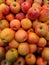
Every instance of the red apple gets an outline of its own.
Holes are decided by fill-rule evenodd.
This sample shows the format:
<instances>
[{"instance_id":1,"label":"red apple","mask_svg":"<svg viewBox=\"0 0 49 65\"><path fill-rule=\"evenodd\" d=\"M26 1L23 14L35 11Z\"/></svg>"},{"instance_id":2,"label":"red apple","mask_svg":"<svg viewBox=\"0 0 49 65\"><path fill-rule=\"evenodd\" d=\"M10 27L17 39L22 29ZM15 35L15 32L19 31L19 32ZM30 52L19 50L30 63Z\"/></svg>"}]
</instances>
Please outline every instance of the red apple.
<instances>
[{"instance_id":1,"label":"red apple","mask_svg":"<svg viewBox=\"0 0 49 65\"><path fill-rule=\"evenodd\" d=\"M26 0L26 2L29 2L32 6L33 0Z\"/></svg>"},{"instance_id":2,"label":"red apple","mask_svg":"<svg viewBox=\"0 0 49 65\"><path fill-rule=\"evenodd\" d=\"M22 11L25 13L27 13L29 9L31 6L32 5L28 2L23 2L21 6Z\"/></svg>"},{"instance_id":3,"label":"red apple","mask_svg":"<svg viewBox=\"0 0 49 65\"><path fill-rule=\"evenodd\" d=\"M31 32L28 34L28 42L33 44L34 43L38 43L39 39L39 37L35 34L37 33Z\"/></svg>"},{"instance_id":4,"label":"red apple","mask_svg":"<svg viewBox=\"0 0 49 65\"><path fill-rule=\"evenodd\" d=\"M21 43L18 48L18 53L23 56L27 55L29 52L29 46L27 42L23 42L25 43Z\"/></svg>"},{"instance_id":5,"label":"red apple","mask_svg":"<svg viewBox=\"0 0 49 65\"><path fill-rule=\"evenodd\" d=\"M15 19L11 21L10 24L11 29L16 30L18 30L20 27L20 21L16 19Z\"/></svg>"},{"instance_id":6,"label":"red apple","mask_svg":"<svg viewBox=\"0 0 49 65\"><path fill-rule=\"evenodd\" d=\"M31 7L28 11L28 18L32 20L35 20L39 17L40 13L39 9L34 7L35 8Z\"/></svg>"},{"instance_id":7,"label":"red apple","mask_svg":"<svg viewBox=\"0 0 49 65\"><path fill-rule=\"evenodd\" d=\"M47 24L43 23L39 23L35 28L35 31L37 35L41 36L45 36L46 35L48 31L48 27Z\"/></svg>"},{"instance_id":8,"label":"red apple","mask_svg":"<svg viewBox=\"0 0 49 65\"><path fill-rule=\"evenodd\" d=\"M20 20L20 21L25 18L25 17L24 13L20 12L21 13L16 14L16 19Z\"/></svg>"},{"instance_id":9,"label":"red apple","mask_svg":"<svg viewBox=\"0 0 49 65\"><path fill-rule=\"evenodd\" d=\"M10 10L15 14L19 12L20 10L20 4L17 2L12 2L10 5Z\"/></svg>"}]
</instances>

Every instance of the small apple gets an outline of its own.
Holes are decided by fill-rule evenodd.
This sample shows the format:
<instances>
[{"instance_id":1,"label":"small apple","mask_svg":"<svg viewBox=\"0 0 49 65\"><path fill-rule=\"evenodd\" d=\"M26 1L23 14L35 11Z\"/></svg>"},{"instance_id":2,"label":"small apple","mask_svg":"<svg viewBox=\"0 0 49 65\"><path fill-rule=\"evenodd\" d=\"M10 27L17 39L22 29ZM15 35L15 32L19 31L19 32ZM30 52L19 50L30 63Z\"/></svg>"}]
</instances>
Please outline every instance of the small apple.
<instances>
[{"instance_id":1,"label":"small apple","mask_svg":"<svg viewBox=\"0 0 49 65\"><path fill-rule=\"evenodd\" d=\"M32 44L34 43L38 43L39 39L39 38L34 32L30 32L28 35L28 42Z\"/></svg>"},{"instance_id":2,"label":"small apple","mask_svg":"<svg viewBox=\"0 0 49 65\"><path fill-rule=\"evenodd\" d=\"M27 55L29 52L29 46L27 42L25 42L20 44L19 43L18 52L19 54L23 56Z\"/></svg>"},{"instance_id":3,"label":"small apple","mask_svg":"<svg viewBox=\"0 0 49 65\"><path fill-rule=\"evenodd\" d=\"M27 54L25 58L26 63L29 65L34 65L36 61L36 59L35 55L30 53L31 54Z\"/></svg>"},{"instance_id":4,"label":"small apple","mask_svg":"<svg viewBox=\"0 0 49 65\"><path fill-rule=\"evenodd\" d=\"M31 7L28 11L28 15L27 13L29 19L34 20L35 20L39 17L40 13L39 9L34 7L35 8Z\"/></svg>"},{"instance_id":5,"label":"small apple","mask_svg":"<svg viewBox=\"0 0 49 65\"><path fill-rule=\"evenodd\" d=\"M21 20L25 18L25 17L24 13L20 12L21 13L16 14L15 18L21 21Z\"/></svg>"},{"instance_id":6,"label":"small apple","mask_svg":"<svg viewBox=\"0 0 49 65\"><path fill-rule=\"evenodd\" d=\"M10 4L10 8L11 12L13 12L15 14L19 12L20 10L20 4L17 2L13 2Z\"/></svg>"},{"instance_id":7,"label":"small apple","mask_svg":"<svg viewBox=\"0 0 49 65\"><path fill-rule=\"evenodd\" d=\"M47 24L43 23L39 23L35 28L35 31L37 35L41 36L45 36L46 35L48 31L48 27Z\"/></svg>"},{"instance_id":8,"label":"small apple","mask_svg":"<svg viewBox=\"0 0 49 65\"><path fill-rule=\"evenodd\" d=\"M14 38L11 42L9 42L10 49L11 48L18 48L19 44Z\"/></svg>"},{"instance_id":9,"label":"small apple","mask_svg":"<svg viewBox=\"0 0 49 65\"><path fill-rule=\"evenodd\" d=\"M14 19L14 15L11 13L7 15L6 14L6 19L10 22Z\"/></svg>"},{"instance_id":10,"label":"small apple","mask_svg":"<svg viewBox=\"0 0 49 65\"><path fill-rule=\"evenodd\" d=\"M6 28L2 30L0 35L0 39L1 38L3 42L10 42L14 37L14 33L15 33L12 29L8 28Z\"/></svg>"},{"instance_id":11,"label":"small apple","mask_svg":"<svg viewBox=\"0 0 49 65\"><path fill-rule=\"evenodd\" d=\"M11 49L7 51L6 56L6 60L9 62L13 62L17 59L18 55L18 51L16 49L12 48Z\"/></svg>"},{"instance_id":12,"label":"small apple","mask_svg":"<svg viewBox=\"0 0 49 65\"><path fill-rule=\"evenodd\" d=\"M13 64L15 65L25 65L25 61L23 57L18 57L17 61Z\"/></svg>"},{"instance_id":13,"label":"small apple","mask_svg":"<svg viewBox=\"0 0 49 65\"><path fill-rule=\"evenodd\" d=\"M37 50L37 45L35 44L29 44L30 49L30 53L35 53Z\"/></svg>"},{"instance_id":14,"label":"small apple","mask_svg":"<svg viewBox=\"0 0 49 65\"><path fill-rule=\"evenodd\" d=\"M20 27L20 21L16 19L15 19L11 21L10 24L11 29L16 30L18 30Z\"/></svg>"},{"instance_id":15,"label":"small apple","mask_svg":"<svg viewBox=\"0 0 49 65\"><path fill-rule=\"evenodd\" d=\"M21 6L22 11L25 13L27 13L29 9L31 6L32 5L28 2L23 2Z\"/></svg>"},{"instance_id":16,"label":"small apple","mask_svg":"<svg viewBox=\"0 0 49 65\"><path fill-rule=\"evenodd\" d=\"M0 29L2 30L9 27L9 24L7 20L3 19L4 20L0 20Z\"/></svg>"},{"instance_id":17,"label":"small apple","mask_svg":"<svg viewBox=\"0 0 49 65\"><path fill-rule=\"evenodd\" d=\"M28 36L26 31L22 29L20 29L15 33L15 37L16 41L21 42L23 42L27 40L27 36Z\"/></svg>"},{"instance_id":18,"label":"small apple","mask_svg":"<svg viewBox=\"0 0 49 65\"><path fill-rule=\"evenodd\" d=\"M47 43L47 42L45 38L42 37L38 40L40 41L36 44L40 47L45 47Z\"/></svg>"},{"instance_id":19,"label":"small apple","mask_svg":"<svg viewBox=\"0 0 49 65\"><path fill-rule=\"evenodd\" d=\"M23 29L27 30L31 28L32 26L32 21L30 19L26 18L25 18L21 20L21 25ZM26 24L27 24L27 25L26 26Z\"/></svg>"}]
</instances>

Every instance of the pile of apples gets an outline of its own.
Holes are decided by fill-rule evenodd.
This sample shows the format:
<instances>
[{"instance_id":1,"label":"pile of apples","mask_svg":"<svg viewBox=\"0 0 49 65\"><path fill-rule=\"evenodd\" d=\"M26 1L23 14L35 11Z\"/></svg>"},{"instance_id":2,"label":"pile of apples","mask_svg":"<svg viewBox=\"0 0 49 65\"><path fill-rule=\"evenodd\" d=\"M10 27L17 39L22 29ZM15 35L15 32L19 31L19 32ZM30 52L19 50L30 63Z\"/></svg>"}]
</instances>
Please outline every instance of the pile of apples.
<instances>
[{"instance_id":1,"label":"pile of apples","mask_svg":"<svg viewBox=\"0 0 49 65\"><path fill-rule=\"evenodd\" d=\"M0 65L47 65L47 64L49 65L49 0L0 0Z\"/></svg>"}]
</instances>

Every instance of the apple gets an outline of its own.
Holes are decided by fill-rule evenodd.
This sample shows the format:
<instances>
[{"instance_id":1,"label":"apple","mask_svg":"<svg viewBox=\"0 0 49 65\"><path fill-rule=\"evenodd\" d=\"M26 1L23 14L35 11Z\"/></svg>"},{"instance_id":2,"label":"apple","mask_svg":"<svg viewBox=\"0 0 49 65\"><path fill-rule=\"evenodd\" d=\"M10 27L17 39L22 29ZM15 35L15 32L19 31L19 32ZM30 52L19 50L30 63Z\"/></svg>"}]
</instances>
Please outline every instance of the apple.
<instances>
[{"instance_id":1,"label":"apple","mask_svg":"<svg viewBox=\"0 0 49 65\"><path fill-rule=\"evenodd\" d=\"M9 47L12 48L18 48L19 44L14 38L10 43L9 41Z\"/></svg>"},{"instance_id":2,"label":"apple","mask_svg":"<svg viewBox=\"0 0 49 65\"><path fill-rule=\"evenodd\" d=\"M25 58L26 63L29 65L34 65L36 61L36 59L35 55L30 53L31 54L27 54Z\"/></svg>"},{"instance_id":3,"label":"apple","mask_svg":"<svg viewBox=\"0 0 49 65\"><path fill-rule=\"evenodd\" d=\"M1 31L0 38L1 38L3 42L10 42L14 37L15 32L11 29L10 28L6 28Z\"/></svg>"},{"instance_id":4,"label":"apple","mask_svg":"<svg viewBox=\"0 0 49 65\"><path fill-rule=\"evenodd\" d=\"M43 59L47 61L49 64L49 47L45 47L43 51L42 50L42 55Z\"/></svg>"},{"instance_id":5,"label":"apple","mask_svg":"<svg viewBox=\"0 0 49 65\"><path fill-rule=\"evenodd\" d=\"M32 5L33 4L33 0L26 0L26 2L28 2Z\"/></svg>"},{"instance_id":6,"label":"apple","mask_svg":"<svg viewBox=\"0 0 49 65\"><path fill-rule=\"evenodd\" d=\"M16 19L15 19L11 21L10 24L11 29L16 30L18 30L20 27L20 21Z\"/></svg>"},{"instance_id":7,"label":"apple","mask_svg":"<svg viewBox=\"0 0 49 65\"><path fill-rule=\"evenodd\" d=\"M43 22L47 21L49 18L49 9L47 8L42 7L45 9L41 10L39 19Z\"/></svg>"},{"instance_id":8,"label":"apple","mask_svg":"<svg viewBox=\"0 0 49 65\"><path fill-rule=\"evenodd\" d=\"M44 4L49 4L49 0L44 0Z\"/></svg>"},{"instance_id":9,"label":"apple","mask_svg":"<svg viewBox=\"0 0 49 65\"><path fill-rule=\"evenodd\" d=\"M35 3L32 4L32 7L35 8L39 9L41 11L42 8L40 4L35 2ZM42 0L40 0L40 1L41 1Z\"/></svg>"},{"instance_id":10,"label":"apple","mask_svg":"<svg viewBox=\"0 0 49 65\"><path fill-rule=\"evenodd\" d=\"M42 57L38 57L36 63L38 65L47 65L47 62L45 61L44 60Z\"/></svg>"},{"instance_id":11,"label":"apple","mask_svg":"<svg viewBox=\"0 0 49 65\"><path fill-rule=\"evenodd\" d=\"M43 1L44 0L34 0L35 3L40 3L38 4L42 5Z\"/></svg>"},{"instance_id":12,"label":"apple","mask_svg":"<svg viewBox=\"0 0 49 65\"><path fill-rule=\"evenodd\" d=\"M28 34L28 41L30 44L37 43L38 43L39 39L39 37L35 34L37 33L31 32Z\"/></svg>"},{"instance_id":13,"label":"apple","mask_svg":"<svg viewBox=\"0 0 49 65\"><path fill-rule=\"evenodd\" d=\"M27 36L28 36L26 31L22 29L20 29L15 33L15 37L16 41L21 42L23 42L27 40Z\"/></svg>"},{"instance_id":14,"label":"apple","mask_svg":"<svg viewBox=\"0 0 49 65\"><path fill-rule=\"evenodd\" d=\"M42 37L39 39L39 41L37 45L40 47L45 47L47 43L46 39Z\"/></svg>"},{"instance_id":15,"label":"apple","mask_svg":"<svg viewBox=\"0 0 49 65\"><path fill-rule=\"evenodd\" d=\"M6 52L6 60L9 62L13 62L17 59L18 55L18 51L16 49L12 48Z\"/></svg>"},{"instance_id":16,"label":"apple","mask_svg":"<svg viewBox=\"0 0 49 65\"><path fill-rule=\"evenodd\" d=\"M47 24L43 23L39 23L35 28L35 33L40 36L45 36L46 35L48 31L48 27Z\"/></svg>"},{"instance_id":17,"label":"apple","mask_svg":"<svg viewBox=\"0 0 49 65\"><path fill-rule=\"evenodd\" d=\"M39 17L40 13L39 9L34 7L35 8L31 7L28 11L28 18L32 20L35 20Z\"/></svg>"},{"instance_id":18,"label":"apple","mask_svg":"<svg viewBox=\"0 0 49 65\"><path fill-rule=\"evenodd\" d=\"M6 14L6 19L10 22L14 19L14 15L11 13L7 15Z\"/></svg>"},{"instance_id":19,"label":"apple","mask_svg":"<svg viewBox=\"0 0 49 65\"><path fill-rule=\"evenodd\" d=\"M32 26L32 21L30 19L26 18L25 18L21 20L21 25L23 29L27 30L31 28ZM27 24L27 25L26 26L26 24Z\"/></svg>"},{"instance_id":20,"label":"apple","mask_svg":"<svg viewBox=\"0 0 49 65\"><path fill-rule=\"evenodd\" d=\"M29 44L30 49L30 53L35 53L37 50L37 45L35 44Z\"/></svg>"},{"instance_id":21,"label":"apple","mask_svg":"<svg viewBox=\"0 0 49 65\"><path fill-rule=\"evenodd\" d=\"M25 65L25 61L23 57L18 57L17 61L15 61L14 65Z\"/></svg>"},{"instance_id":22,"label":"apple","mask_svg":"<svg viewBox=\"0 0 49 65\"><path fill-rule=\"evenodd\" d=\"M16 14L15 18L21 21L21 20L25 18L25 17L24 13L20 12L21 13Z\"/></svg>"},{"instance_id":23,"label":"apple","mask_svg":"<svg viewBox=\"0 0 49 65\"><path fill-rule=\"evenodd\" d=\"M4 15L7 15L8 14L10 10L9 6L3 3L0 5L0 9Z\"/></svg>"},{"instance_id":24,"label":"apple","mask_svg":"<svg viewBox=\"0 0 49 65\"><path fill-rule=\"evenodd\" d=\"M4 59L5 55L5 49L2 47L0 47L0 61Z\"/></svg>"},{"instance_id":25,"label":"apple","mask_svg":"<svg viewBox=\"0 0 49 65\"><path fill-rule=\"evenodd\" d=\"M12 13L17 14L15 13L19 13L20 9L20 4L17 2L12 2L10 5L10 9Z\"/></svg>"},{"instance_id":26,"label":"apple","mask_svg":"<svg viewBox=\"0 0 49 65\"><path fill-rule=\"evenodd\" d=\"M27 13L29 9L31 6L32 5L28 2L23 2L21 6L21 10L25 13Z\"/></svg>"},{"instance_id":27,"label":"apple","mask_svg":"<svg viewBox=\"0 0 49 65\"><path fill-rule=\"evenodd\" d=\"M49 41L49 30L45 36L46 40Z\"/></svg>"},{"instance_id":28,"label":"apple","mask_svg":"<svg viewBox=\"0 0 49 65\"><path fill-rule=\"evenodd\" d=\"M0 29L2 30L9 27L9 24L7 20L5 19L1 20L0 21Z\"/></svg>"},{"instance_id":29,"label":"apple","mask_svg":"<svg viewBox=\"0 0 49 65\"><path fill-rule=\"evenodd\" d=\"M29 52L29 46L27 42L25 42L20 44L19 43L18 52L19 54L23 56L27 55Z\"/></svg>"}]
</instances>

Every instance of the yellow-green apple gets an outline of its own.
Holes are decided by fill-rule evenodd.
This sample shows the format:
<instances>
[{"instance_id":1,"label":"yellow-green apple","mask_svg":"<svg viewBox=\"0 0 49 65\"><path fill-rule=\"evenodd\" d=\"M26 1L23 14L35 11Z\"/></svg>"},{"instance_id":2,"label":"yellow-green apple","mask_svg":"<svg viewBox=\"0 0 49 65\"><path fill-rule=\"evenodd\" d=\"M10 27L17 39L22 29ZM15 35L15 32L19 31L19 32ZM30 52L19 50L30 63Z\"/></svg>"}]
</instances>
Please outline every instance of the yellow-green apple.
<instances>
[{"instance_id":1,"label":"yellow-green apple","mask_svg":"<svg viewBox=\"0 0 49 65\"><path fill-rule=\"evenodd\" d=\"M9 27L9 24L7 20L5 19L1 20L0 21L0 29L2 30Z\"/></svg>"},{"instance_id":2,"label":"yellow-green apple","mask_svg":"<svg viewBox=\"0 0 49 65\"><path fill-rule=\"evenodd\" d=\"M18 53L17 49L12 48L6 52L6 60L9 62L14 62L18 57Z\"/></svg>"},{"instance_id":3,"label":"yellow-green apple","mask_svg":"<svg viewBox=\"0 0 49 65\"><path fill-rule=\"evenodd\" d=\"M21 13L16 14L15 18L21 21L21 20L25 18L25 17L24 13L20 12Z\"/></svg>"},{"instance_id":4,"label":"yellow-green apple","mask_svg":"<svg viewBox=\"0 0 49 65\"><path fill-rule=\"evenodd\" d=\"M47 43L46 39L43 37L42 37L38 40L40 41L36 44L40 47L45 47Z\"/></svg>"},{"instance_id":5,"label":"yellow-green apple","mask_svg":"<svg viewBox=\"0 0 49 65\"><path fill-rule=\"evenodd\" d=\"M10 28L6 28L1 31L0 38L1 38L3 42L10 42L14 37L15 32L11 29Z\"/></svg>"},{"instance_id":6,"label":"yellow-green apple","mask_svg":"<svg viewBox=\"0 0 49 65\"><path fill-rule=\"evenodd\" d=\"M11 29L16 30L18 30L20 27L20 21L16 19L15 19L11 21L10 24Z\"/></svg>"},{"instance_id":7,"label":"yellow-green apple","mask_svg":"<svg viewBox=\"0 0 49 65\"><path fill-rule=\"evenodd\" d=\"M32 5L28 2L23 2L21 5L21 10L25 13L27 13L29 9L31 6Z\"/></svg>"},{"instance_id":8,"label":"yellow-green apple","mask_svg":"<svg viewBox=\"0 0 49 65\"><path fill-rule=\"evenodd\" d=\"M36 34L40 36L45 36L46 35L48 31L48 27L47 24L43 23L38 23L40 24L36 25L35 30Z\"/></svg>"},{"instance_id":9,"label":"yellow-green apple","mask_svg":"<svg viewBox=\"0 0 49 65\"><path fill-rule=\"evenodd\" d=\"M6 19L10 22L14 19L14 15L11 13L7 15L6 14Z\"/></svg>"},{"instance_id":10,"label":"yellow-green apple","mask_svg":"<svg viewBox=\"0 0 49 65\"><path fill-rule=\"evenodd\" d=\"M30 50L29 51L29 46L27 42L25 42L20 44L19 43L18 52L19 54L23 56L27 55L28 54Z\"/></svg>"},{"instance_id":11,"label":"yellow-green apple","mask_svg":"<svg viewBox=\"0 0 49 65\"><path fill-rule=\"evenodd\" d=\"M15 37L16 41L21 42L23 42L27 40L28 35L26 31L22 29L20 29L15 33Z\"/></svg>"},{"instance_id":12,"label":"yellow-green apple","mask_svg":"<svg viewBox=\"0 0 49 65\"><path fill-rule=\"evenodd\" d=\"M34 7L31 7L28 11L28 13L27 14L29 19L34 20L35 20L39 17L40 13L39 9Z\"/></svg>"},{"instance_id":13,"label":"yellow-green apple","mask_svg":"<svg viewBox=\"0 0 49 65\"><path fill-rule=\"evenodd\" d=\"M32 21L30 19L26 18L25 18L21 20L21 25L23 29L27 30L31 28L32 26ZM27 24L27 25L26 26L26 24Z\"/></svg>"},{"instance_id":14,"label":"yellow-green apple","mask_svg":"<svg viewBox=\"0 0 49 65\"><path fill-rule=\"evenodd\" d=\"M23 57L17 57L19 58L15 61L14 65L25 65L25 61Z\"/></svg>"},{"instance_id":15,"label":"yellow-green apple","mask_svg":"<svg viewBox=\"0 0 49 65\"><path fill-rule=\"evenodd\" d=\"M13 12L15 14L19 12L20 10L20 4L17 2L13 2L10 4L10 8L11 12Z\"/></svg>"},{"instance_id":16,"label":"yellow-green apple","mask_svg":"<svg viewBox=\"0 0 49 65\"><path fill-rule=\"evenodd\" d=\"M37 33L31 32L28 34L28 42L33 44L34 43L38 43L39 39L39 37L35 34Z\"/></svg>"},{"instance_id":17,"label":"yellow-green apple","mask_svg":"<svg viewBox=\"0 0 49 65\"><path fill-rule=\"evenodd\" d=\"M27 54L25 58L26 63L29 65L34 65L36 61L36 59L35 55L30 53L31 54Z\"/></svg>"},{"instance_id":18,"label":"yellow-green apple","mask_svg":"<svg viewBox=\"0 0 49 65\"><path fill-rule=\"evenodd\" d=\"M29 44L30 49L30 53L35 53L37 50L37 45L35 44Z\"/></svg>"}]
</instances>

